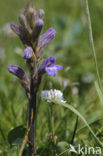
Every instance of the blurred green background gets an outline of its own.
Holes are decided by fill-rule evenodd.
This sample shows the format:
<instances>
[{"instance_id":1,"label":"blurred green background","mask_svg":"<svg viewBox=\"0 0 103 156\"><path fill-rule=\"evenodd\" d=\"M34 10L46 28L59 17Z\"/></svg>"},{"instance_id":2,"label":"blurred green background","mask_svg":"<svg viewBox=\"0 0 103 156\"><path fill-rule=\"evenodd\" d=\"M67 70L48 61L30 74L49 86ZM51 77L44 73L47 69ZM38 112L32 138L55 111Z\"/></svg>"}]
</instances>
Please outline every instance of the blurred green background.
<instances>
[{"instance_id":1,"label":"blurred green background","mask_svg":"<svg viewBox=\"0 0 103 156\"><path fill-rule=\"evenodd\" d=\"M36 0L31 2L37 9L41 8L45 10L45 15L44 19L45 25L43 29L42 33L46 31L49 27L53 27L56 31L56 36L54 40L47 46L44 52L44 57L55 56L56 58L57 64L61 64L63 66L63 70L59 72L58 76L54 78L46 75L44 76L38 97L37 121L36 128L36 139L37 149L41 146L42 142L46 140L49 132L48 127L48 104L41 101L41 90L51 89L59 89L63 92L65 100L70 104L76 108L86 119L89 123L93 122L92 127L95 133L103 126L102 121L103 115L103 109L100 102L94 85L94 81L96 80L96 71L90 45L89 38L89 33L88 26L87 17L84 0ZM20 84L18 79L10 74L7 69L7 66L11 64L19 65L28 72L25 62L21 57L23 52L24 48L21 42L18 37L11 33L9 29L9 23L14 22L18 23L18 16L22 8L24 8L27 2L26 0L5 0L0 2L0 152L4 151L5 153L9 150L11 151L7 138L9 131L15 127L21 125L27 127L28 109L28 102L26 99L25 93ZM103 0L90 0L89 3L94 41L101 80L102 83L103 77ZM65 141L70 142L71 138L72 138L76 117L73 113L63 108L54 105L55 117L55 131L59 141ZM75 143L92 144L93 138L89 135L89 131L85 127L80 133L76 135ZM84 126L83 121L79 120L78 129Z\"/></svg>"}]
</instances>

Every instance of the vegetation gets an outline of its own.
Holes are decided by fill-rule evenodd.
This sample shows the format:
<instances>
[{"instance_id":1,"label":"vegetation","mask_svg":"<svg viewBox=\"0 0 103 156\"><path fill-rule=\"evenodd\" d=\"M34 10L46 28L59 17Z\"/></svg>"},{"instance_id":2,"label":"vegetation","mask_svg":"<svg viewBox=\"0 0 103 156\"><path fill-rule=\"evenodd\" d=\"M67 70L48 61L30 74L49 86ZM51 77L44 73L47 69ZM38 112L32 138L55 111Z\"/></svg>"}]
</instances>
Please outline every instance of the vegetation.
<instances>
[{"instance_id":1,"label":"vegetation","mask_svg":"<svg viewBox=\"0 0 103 156\"><path fill-rule=\"evenodd\" d=\"M45 25L42 32L45 32L49 27L53 27L56 31L55 39L47 46L44 52L44 57L55 56L57 63L63 66L63 70L59 72L57 77L51 77L47 75L44 76L42 82L38 95L38 99L36 123L36 148L38 156L59 156L60 154L66 156L71 153L63 152L68 149L70 144L77 148L78 144L82 146L102 147L103 137L103 80L103 72L102 70L103 64L102 60L103 56L102 52L103 48L103 34L102 36L103 28L103 4L102 0L93 0L89 1L89 7L94 41L91 48L90 35L91 30L88 29L88 16L86 9L86 0L72 0L74 1L66 0L65 1L59 0L37 0L30 2L38 8L44 9L45 13L44 21ZM4 25L13 21L18 23L18 15L21 9L26 5L27 1L25 0L19 1L21 0L5 0L0 3L0 11L1 15L0 24L0 91L0 154L3 156L16 156L20 154L20 148L24 139L24 135L27 131L28 105L25 94L17 78L10 75L7 69L9 64L17 64L28 72L24 62L21 57L24 50L24 48L18 37L10 34L8 35ZM53 101L53 111L55 135L57 144L53 143L51 136L50 113L49 111L50 103L41 100L41 90L57 89L62 91L64 99L68 103L64 104ZM100 77L100 84L98 80L97 68L98 69ZM92 48L95 48L93 52L96 56L96 61L92 52ZM97 67L95 65L97 62Z\"/></svg>"}]
</instances>

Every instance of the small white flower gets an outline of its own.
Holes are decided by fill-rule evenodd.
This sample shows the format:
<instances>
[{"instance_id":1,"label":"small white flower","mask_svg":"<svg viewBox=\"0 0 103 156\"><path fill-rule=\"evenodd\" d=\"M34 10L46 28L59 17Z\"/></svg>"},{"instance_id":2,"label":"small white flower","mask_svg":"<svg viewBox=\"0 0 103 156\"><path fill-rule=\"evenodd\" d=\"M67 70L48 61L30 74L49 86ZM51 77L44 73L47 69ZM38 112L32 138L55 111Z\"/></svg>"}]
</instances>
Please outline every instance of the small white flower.
<instances>
[{"instance_id":1,"label":"small white flower","mask_svg":"<svg viewBox=\"0 0 103 156\"><path fill-rule=\"evenodd\" d=\"M42 99L46 99L45 98L56 100L60 102L66 103L66 101L64 101L63 97L63 93L59 90L53 89L55 90L50 89L52 90L46 90L42 91L41 95Z\"/></svg>"}]
</instances>

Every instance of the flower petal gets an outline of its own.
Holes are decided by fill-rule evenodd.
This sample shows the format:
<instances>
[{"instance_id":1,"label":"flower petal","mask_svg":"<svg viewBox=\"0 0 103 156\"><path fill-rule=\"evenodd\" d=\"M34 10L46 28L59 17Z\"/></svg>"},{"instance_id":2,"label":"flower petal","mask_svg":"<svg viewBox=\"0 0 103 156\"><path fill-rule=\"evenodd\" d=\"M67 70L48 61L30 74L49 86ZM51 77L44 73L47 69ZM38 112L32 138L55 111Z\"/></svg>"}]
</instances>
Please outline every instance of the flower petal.
<instances>
[{"instance_id":1,"label":"flower petal","mask_svg":"<svg viewBox=\"0 0 103 156\"><path fill-rule=\"evenodd\" d=\"M58 69L56 70L60 70L64 68L60 65L56 65L54 66Z\"/></svg>"},{"instance_id":2,"label":"flower petal","mask_svg":"<svg viewBox=\"0 0 103 156\"><path fill-rule=\"evenodd\" d=\"M57 74L57 68L54 66L50 67L46 67L45 70L48 74L48 75L52 76L56 76Z\"/></svg>"},{"instance_id":3,"label":"flower petal","mask_svg":"<svg viewBox=\"0 0 103 156\"><path fill-rule=\"evenodd\" d=\"M56 60L54 56L52 56L50 57L45 60L47 62L45 62L47 67L50 66L56 65L55 64L55 60Z\"/></svg>"},{"instance_id":4,"label":"flower petal","mask_svg":"<svg viewBox=\"0 0 103 156\"><path fill-rule=\"evenodd\" d=\"M45 73L45 68L48 67L56 65L55 64L55 57L53 56L50 57L44 60L41 64L39 68L39 73Z\"/></svg>"}]
</instances>

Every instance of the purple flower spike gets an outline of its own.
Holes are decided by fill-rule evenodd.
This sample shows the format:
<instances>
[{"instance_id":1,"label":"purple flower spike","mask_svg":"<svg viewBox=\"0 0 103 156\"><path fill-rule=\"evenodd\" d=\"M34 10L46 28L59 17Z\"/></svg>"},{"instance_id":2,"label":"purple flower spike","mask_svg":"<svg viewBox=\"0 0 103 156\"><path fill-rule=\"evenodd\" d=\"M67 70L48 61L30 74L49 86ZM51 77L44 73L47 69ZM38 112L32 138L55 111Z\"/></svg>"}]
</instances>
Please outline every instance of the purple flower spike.
<instances>
[{"instance_id":1,"label":"purple flower spike","mask_svg":"<svg viewBox=\"0 0 103 156\"><path fill-rule=\"evenodd\" d=\"M24 59L28 59L32 58L32 53L33 51L31 47L27 47L24 51L23 56Z\"/></svg>"},{"instance_id":2,"label":"purple flower spike","mask_svg":"<svg viewBox=\"0 0 103 156\"><path fill-rule=\"evenodd\" d=\"M40 41L40 45L43 46L43 49L55 36L56 31L52 28L51 28L45 32L41 37Z\"/></svg>"},{"instance_id":3,"label":"purple flower spike","mask_svg":"<svg viewBox=\"0 0 103 156\"><path fill-rule=\"evenodd\" d=\"M56 76L57 75L57 71L63 69L62 66L58 65L55 65L55 58L56 57L52 56L48 58L43 61L39 68L39 72L38 70L39 74L42 74L46 72L48 73L48 75L52 76Z\"/></svg>"},{"instance_id":4,"label":"purple flower spike","mask_svg":"<svg viewBox=\"0 0 103 156\"><path fill-rule=\"evenodd\" d=\"M37 21L33 31L33 41L35 41L37 39L41 32L42 28L44 24L43 20L39 18Z\"/></svg>"},{"instance_id":5,"label":"purple flower spike","mask_svg":"<svg viewBox=\"0 0 103 156\"><path fill-rule=\"evenodd\" d=\"M11 23L10 25L12 30L18 35L20 36L21 30L20 31L20 26L19 25L15 23Z\"/></svg>"},{"instance_id":6,"label":"purple flower spike","mask_svg":"<svg viewBox=\"0 0 103 156\"><path fill-rule=\"evenodd\" d=\"M8 68L9 72L17 76L18 78L23 79L25 76L26 75L24 71L19 67L15 65L10 65Z\"/></svg>"}]
</instances>

